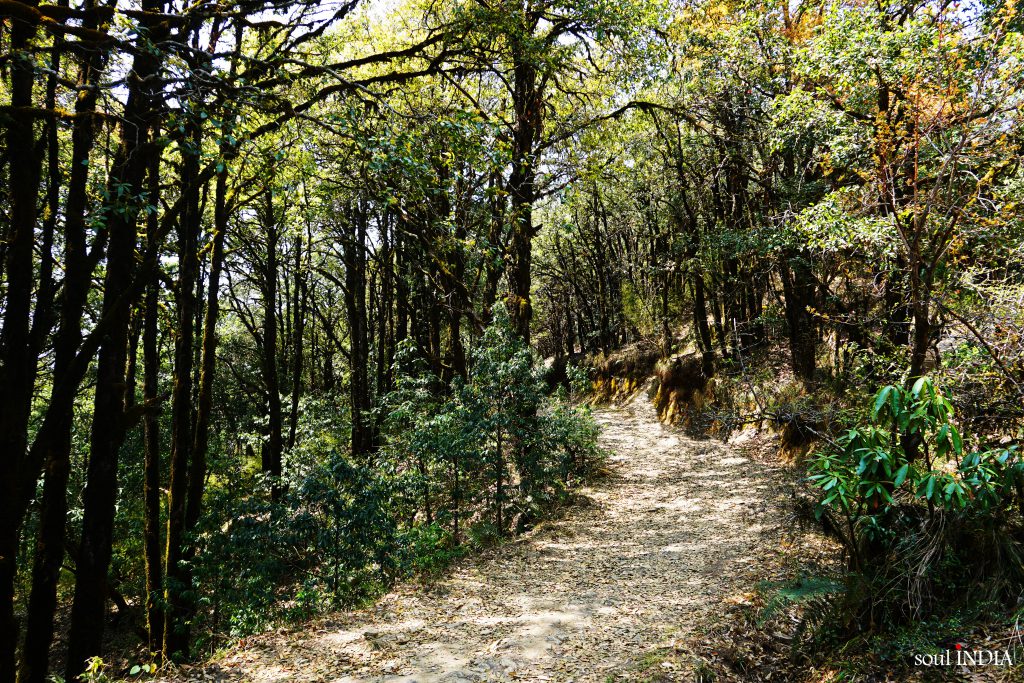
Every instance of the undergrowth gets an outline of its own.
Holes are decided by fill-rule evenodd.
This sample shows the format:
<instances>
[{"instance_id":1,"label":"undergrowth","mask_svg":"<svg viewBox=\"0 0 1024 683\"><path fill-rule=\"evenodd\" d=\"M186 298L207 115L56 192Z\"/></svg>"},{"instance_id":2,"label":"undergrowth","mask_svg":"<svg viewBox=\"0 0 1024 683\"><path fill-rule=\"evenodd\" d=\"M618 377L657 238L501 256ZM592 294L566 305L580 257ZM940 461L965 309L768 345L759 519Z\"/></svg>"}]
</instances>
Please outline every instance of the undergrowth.
<instances>
[{"instance_id":1,"label":"undergrowth","mask_svg":"<svg viewBox=\"0 0 1024 683\"><path fill-rule=\"evenodd\" d=\"M1013 666L1024 667L1024 646L1018 628L1024 591L1024 529L1021 522L1024 469L1016 444L962 434L955 420L953 405L929 378L921 378L908 387L893 385L881 388L858 419L835 438L823 442L807 462L809 483L819 498L815 513L843 546L845 570L759 586L763 603L756 620L760 627L779 626L782 615L791 627L791 656L808 666L832 668L854 676L885 675L940 680L954 671L921 666L921 657L959 651L957 647L1003 652L1015 665L992 668L1013 676Z\"/></svg>"}]
</instances>

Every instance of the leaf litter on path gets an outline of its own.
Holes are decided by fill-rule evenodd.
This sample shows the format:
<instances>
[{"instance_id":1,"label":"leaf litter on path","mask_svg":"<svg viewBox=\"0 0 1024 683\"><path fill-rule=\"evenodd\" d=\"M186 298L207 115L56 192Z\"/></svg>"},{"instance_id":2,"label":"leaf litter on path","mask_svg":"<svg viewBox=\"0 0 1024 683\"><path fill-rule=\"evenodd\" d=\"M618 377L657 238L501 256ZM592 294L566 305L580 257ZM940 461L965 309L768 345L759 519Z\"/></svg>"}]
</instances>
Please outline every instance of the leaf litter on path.
<instances>
[{"instance_id":1,"label":"leaf litter on path","mask_svg":"<svg viewBox=\"0 0 1024 683\"><path fill-rule=\"evenodd\" d=\"M330 615L293 633L258 635L214 664L181 670L183 678L195 680L304 681L395 683L466 683L478 681L553 681L578 683L630 678L638 663L670 648L678 648L718 619L727 607L743 599L757 582L758 556L766 546L777 549L784 538L778 504L780 469L750 458L726 443L690 439L662 425L641 391L627 406L595 409L603 445L612 451L609 475L583 491L592 504L572 507L562 518L544 523L525 536L464 562L429 588L412 582L401 586L368 609ZM659 666L658 680L691 680L677 663Z\"/></svg>"}]
</instances>

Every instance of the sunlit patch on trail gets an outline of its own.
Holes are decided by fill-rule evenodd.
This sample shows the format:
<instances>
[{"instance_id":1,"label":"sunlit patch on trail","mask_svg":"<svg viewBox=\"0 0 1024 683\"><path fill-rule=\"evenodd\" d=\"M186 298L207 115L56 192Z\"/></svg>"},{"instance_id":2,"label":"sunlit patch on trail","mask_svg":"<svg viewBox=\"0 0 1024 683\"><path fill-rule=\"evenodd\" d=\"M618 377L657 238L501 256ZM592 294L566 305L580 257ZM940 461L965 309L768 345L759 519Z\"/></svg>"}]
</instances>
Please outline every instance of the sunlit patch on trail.
<instances>
[{"instance_id":1,"label":"sunlit patch on trail","mask_svg":"<svg viewBox=\"0 0 1024 683\"><path fill-rule=\"evenodd\" d=\"M604 429L602 444L614 452L609 462L613 473L583 492L591 503L572 508L562 518L542 525L522 538L472 558L429 587L406 584L367 610L339 615L315 637L309 635L285 646L274 638L228 659L251 680L283 680L287 670L304 670L287 662L327 662L292 680L365 681L384 683L465 683L469 681L558 680L591 681L628 673L637 661L714 621L728 600L751 589L756 547L776 529L768 518L766 499L775 489L763 466L716 442L693 440L663 428L649 403L637 400L625 409L598 409L595 416Z\"/></svg>"}]
</instances>

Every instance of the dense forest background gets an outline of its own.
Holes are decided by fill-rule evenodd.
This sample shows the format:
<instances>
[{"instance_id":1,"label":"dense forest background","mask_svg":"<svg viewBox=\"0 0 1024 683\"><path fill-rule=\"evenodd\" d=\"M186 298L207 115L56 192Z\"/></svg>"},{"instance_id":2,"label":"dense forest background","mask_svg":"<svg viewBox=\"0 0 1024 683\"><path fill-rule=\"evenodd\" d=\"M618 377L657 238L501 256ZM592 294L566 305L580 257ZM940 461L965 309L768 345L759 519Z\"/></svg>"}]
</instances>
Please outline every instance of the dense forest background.
<instances>
[{"instance_id":1,"label":"dense forest background","mask_svg":"<svg viewBox=\"0 0 1024 683\"><path fill-rule=\"evenodd\" d=\"M1 0L0 5L0 312L0 683L79 677L99 655L157 663L199 657L265 625L359 602L410 572L433 570L469 550L526 529L601 464L596 428L577 400L588 390L606 396L656 373L662 417L717 436L751 425L778 427L787 445L804 449L822 517L843 540L849 572L840 600L835 581L802 597L842 602L844 626L877 628L939 613L953 602L1013 606L1021 591L1024 472L1017 449L1024 418L1024 175L1020 162L1024 42L1014 1L762 0L411 0L391 3L254 0Z\"/></svg>"}]
</instances>

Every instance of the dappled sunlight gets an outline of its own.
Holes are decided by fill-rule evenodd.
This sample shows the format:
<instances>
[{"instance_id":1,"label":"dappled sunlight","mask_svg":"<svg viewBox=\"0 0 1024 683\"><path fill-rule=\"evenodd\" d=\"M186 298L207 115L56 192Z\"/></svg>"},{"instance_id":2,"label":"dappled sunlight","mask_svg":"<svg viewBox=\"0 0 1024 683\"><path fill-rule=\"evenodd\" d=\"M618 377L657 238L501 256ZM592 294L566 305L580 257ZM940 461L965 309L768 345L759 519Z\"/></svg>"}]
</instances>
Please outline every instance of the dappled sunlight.
<instances>
[{"instance_id":1,"label":"dappled sunlight","mask_svg":"<svg viewBox=\"0 0 1024 683\"><path fill-rule=\"evenodd\" d=\"M750 589L756 546L774 527L756 517L771 486L758 465L715 442L693 440L665 431L647 403L637 401L628 411L605 409L595 413L604 428L602 444L615 450L612 475L584 492L595 504L571 509L564 518L548 522L519 540L466 561L446 578L428 586L405 585L380 600L372 609L340 615L313 637L302 638L291 655L275 647L255 648L238 656L238 663L225 662L225 669L240 665L251 676L282 676L287 670L302 671L276 662L321 657L337 664L336 682L369 681L384 683L544 680L603 680L609 672L630 670L631 662L716 618L728 600Z\"/></svg>"}]
</instances>

